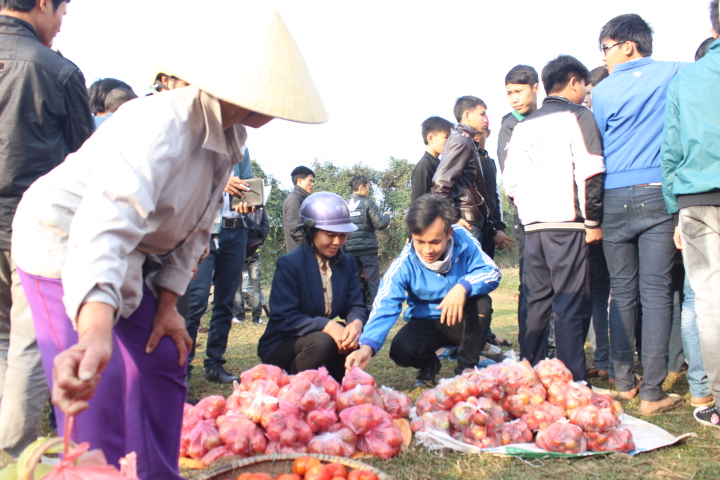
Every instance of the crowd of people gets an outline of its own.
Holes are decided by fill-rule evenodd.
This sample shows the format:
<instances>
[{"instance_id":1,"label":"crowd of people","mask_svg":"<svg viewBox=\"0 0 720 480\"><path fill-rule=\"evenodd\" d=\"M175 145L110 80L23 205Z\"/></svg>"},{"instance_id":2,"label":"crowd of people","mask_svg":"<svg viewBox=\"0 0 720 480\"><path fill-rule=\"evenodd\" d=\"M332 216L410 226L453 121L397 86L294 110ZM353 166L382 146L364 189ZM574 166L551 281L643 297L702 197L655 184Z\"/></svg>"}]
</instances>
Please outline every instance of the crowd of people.
<instances>
[{"instance_id":1,"label":"crowd of people","mask_svg":"<svg viewBox=\"0 0 720 480\"><path fill-rule=\"evenodd\" d=\"M490 133L486 104L476 96L460 96L453 107L455 123L434 115L421 124L426 151L412 173L412 200L404 214L408 242L380 279L378 231L388 227L394 212L382 212L371 196L371 180L355 174L347 200L332 192L314 192L315 172L304 166L295 167L282 215L287 252L275 264L266 327L256 347L259 360L294 373L323 366L339 381L351 367L367 368L402 313L405 323L390 342L389 357L399 366L415 369L414 387L432 387L442 366L437 351L452 347L456 373L501 359L491 345L510 345L492 334L492 293L503 277L493 260L496 250L518 248L520 273L518 320L520 355L534 365L555 351L579 382L595 375L610 379L620 400L641 397L641 414L661 414L682 405L684 398L661 388L669 371L686 369L696 421L720 428L720 368L716 354L720 339L720 157L720 114L709 95L720 79L719 0L710 1L713 38L699 47L695 64L652 60L652 28L633 13L612 18L598 34L606 66L590 71L573 56L559 55L538 71L524 64L511 68L504 80L511 109L499 127L497 164L484 148ZM300 53L276 11L258 12L236 4L236 14L253 18L246 32L209 24L201 36L180 39L159 49L154 94L139 98L127 83L107 77L86 88L81 70L50 48L69 0L2 0L0 14L0 283L0 447L16 457L36 436L50 389L61 436L64 416L77 416L77 438L103 450L111 463L136 450L139 478L177 479L181 420L200 321L213 297L204 361L204 379L225 385L240 379L225 368L229 331L245 314L241 301L243 268L252 282L252 322L263 324L258 252L268 233L268 212L245 201L253 175L245 127L259 128L275 118L310 124L327 122L327 115ZM226 45L231 30L233 44L242 46L247 62L224 62L214 45ZM506 236L498 164L506 193L515 208L513 235ZM592 339L594 366L585 361L585 342ZM540 85L548 96L538 106ZM636 351L644 373L636 374Z\"/></svg>"}]
</instances>

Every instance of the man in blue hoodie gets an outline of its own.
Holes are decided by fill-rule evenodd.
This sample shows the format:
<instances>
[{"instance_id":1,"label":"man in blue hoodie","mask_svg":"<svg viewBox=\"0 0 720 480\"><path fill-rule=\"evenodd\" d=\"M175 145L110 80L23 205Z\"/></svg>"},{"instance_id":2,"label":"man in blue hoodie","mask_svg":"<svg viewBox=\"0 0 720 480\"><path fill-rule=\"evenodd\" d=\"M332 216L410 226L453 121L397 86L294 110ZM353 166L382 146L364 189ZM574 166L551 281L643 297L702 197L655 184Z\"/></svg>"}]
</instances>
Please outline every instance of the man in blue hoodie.
<instances>
[{"instance_id":1,"label":"man in blue hoodie","mask_svg":"<svg viewBox=\"0 0 720 480\"><path fill-rule=\"evenodd\" d=\"M642 400L640 409L643 414L661 413L676 407L683 401L679 395L663 393L662 384L667 374L668 348L672 321L671 272L675 254L673 217L666 210L662 194L660 163L660 152L667 88L671 80L686 64L675 62L661 62L652 60L652 28L635 13L612 18L600 31L599 42L610 75L593 90L593 112L603 138L606 169L603 221L603 245L611 278L612 300L610 315L611 349L619 397L626 399L634 398L639 390ZM634 329L637 318L638 289L641 297L643 315L642 336L642 360L644 372L642 383L637 380L633 367Z\"/></svg>"},{"instance_id":2,"label":"man in blue hoodie","mask_svg":"<svg viewBox=\"0 0 720 480\"><path fill-rule=\"evenodd\" d=\"M457 374L476 365L485 342L490 323L491 308L488 294L497 288L501 277L499 269L483 251L481 245L469 230L453 223L456 218L456 210L448 200L438 194L425 194L412 203L406 217L407 229L412 238L391 265L382 280L368 321L359 340L360 348L347 356L346 369L356 365L364 369L384 343L389 331L395 324L405 301L408 305L404 315L406 323L393 339L389 355L398 366L418 368L415 387L433 386L441 365L435 351L442 347L459 346Z\"/></svg>"},{"instance_id":3,"label":"man in blue hoodie","mask_svg":"<svg viewBox=\"0 0 720 480\"><path fill-rule=\"evenodd\" d=\"M675 230L677 247L683 250L686 271L692 288L696 294L695 306L702 358L710 382L715 406L699 407L694 411L694 417L699 423L720 429L720 414L717 409L720 399L720 359L717 354L720 342L720 222L720 106L717 96L706 94L716 89L720 79L720 17L717 0L711 0L710 8L713 42L708 49L706 56L677 75L669 85L662 148L662 164L663 192L669 213L679 212L679 226Z\"/></svg>"}]
</instances>

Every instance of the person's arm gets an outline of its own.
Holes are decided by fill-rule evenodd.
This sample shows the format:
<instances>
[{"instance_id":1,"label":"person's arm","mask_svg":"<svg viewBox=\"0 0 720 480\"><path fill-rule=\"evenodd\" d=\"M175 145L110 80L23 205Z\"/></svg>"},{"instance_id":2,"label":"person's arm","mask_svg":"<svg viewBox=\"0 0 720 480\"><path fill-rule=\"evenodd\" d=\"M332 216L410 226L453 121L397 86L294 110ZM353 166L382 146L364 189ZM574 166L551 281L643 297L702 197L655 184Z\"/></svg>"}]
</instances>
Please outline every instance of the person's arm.
<instances>
[{"instance_id":1,"label":"person's arm","mask_svg":"<svg viewBox=\"0 0 720 480\"><path fill-rule=\"evenodd\" d=\"M305 276L301 269L300 265L293 263L286 255L278 259L269 300L270 306L270 322L281 322L283 330L288 337L297 336L303 336L316 331L323 331L331 320L321 316L311 316L303 311L302 301L307 299L301 298L300 291L300 286L305 280ZM319 268L316 264L313 268Z\"/></svg>"},{"instance_id":2,"label":"person's arm","mask_svg":"<svg viewBox=\"0 0 720 480\"><path fill-rule=\"evenodd\" d=\"M299 211L301 204L297 195L293 195L286 204L286 208L284 209L283 222L284 227L287 228L290 236L298 245L304 243L304 238L302 228L298 227L299 217Z\"/></svg>"},{"instance_id":3,"label":"person's arm","mask_svg":"<svg viewBox=\"0 0 720 480\"><path fill-rule=\"evenodd\" d=\"M372 199L368 198L365 200L366 204L366 214L374 228L379 231L387 228L390 222L390 216L386 214L381 213L378 208L375 202Z\"/></svg>"},{"instance_id":4,"label":"person's arm","mask_svg":"<svg viewBox=\"0 0 720 480\"><path fill-rule=\"evenodd\" d=\"M470 148L476 148L472 144L472 140L461 135L457 134L452 136L447 142L441 160L433 177L432 193L443 195L449 200L454 203L451 193L452 189L455 184L461 177L465 168L467 161L470 156Z\"/></svg>"},{"instance_id":5,"label":"person's arm","mask_svg":"<svg viewBox=\"0 0 720 480\"><path fill-rule=\"evenodd\" d=\"M432 185L432 179L427 168L425 168L424 162L422 159L414 168L411 178L411 202L423 195L430 192L427 191L428 185Z\"/></svg>"},{"instance_id":6,"label":"person's arm","mask_svg":"<svg viewBox=\"0 0 720 480\"><path fill-rule=\"evenodd\" d=\"M663 135L661 147L661 156L662 190L667 209L670 214L675 214L679 211L678 206L677 198L673 192L673 187L676 176L676 170L678 166L684 159L683 147L681 139L680 123L679 121L680 115L677 96L676 82L673 80L670 84L667 95L665 110L665 117Z\"/></svg>"},{"instance_id":7,"label":"person's arm","mask_svg":"<svg viewBox=\"0 0 720 480\"><path fill-rule=\"evenodd\" d=\"M482 251L482 247L475 237L470 232L463 228L455 228L454 232L462 236L468 245L465 251L465 257L460 260L466 262L464 263L468 273L459 279L458 284L463 286L467 297L488 294L496 289L500 282L502 276L500 270L490 258Z\"/></svg>"},{"instance_id":8,"label":"person's arm","mask_svg":"<svg viewBox=\"0 0 720 480\"><path fill-rule=\"evenodd\" d=\"M603 150L601 137L592 113L587 109L583 108L577 114L578 129L574 133L571 148L573 159L575 180L578 194L584 194L585 209L583 213L585 218L586 238L588 243L598 243L602 238L601 226L604 190L605 167L603 159Z\"/></svg>"},{"instance_id":9,"label":"person's arm","mask_svg":"<svg viewBox=\"0 0 720 480\"><path fill-rule=\"evenodd\" d=\"M75 71L67 80L64 85L64 99L66 118L63 124L64 129L63 133L66 145L69 153L77 151L80 147L90 136L94 131L94 122L92 116L84 77L80 71Z\"/></svg>"}]
</instances>

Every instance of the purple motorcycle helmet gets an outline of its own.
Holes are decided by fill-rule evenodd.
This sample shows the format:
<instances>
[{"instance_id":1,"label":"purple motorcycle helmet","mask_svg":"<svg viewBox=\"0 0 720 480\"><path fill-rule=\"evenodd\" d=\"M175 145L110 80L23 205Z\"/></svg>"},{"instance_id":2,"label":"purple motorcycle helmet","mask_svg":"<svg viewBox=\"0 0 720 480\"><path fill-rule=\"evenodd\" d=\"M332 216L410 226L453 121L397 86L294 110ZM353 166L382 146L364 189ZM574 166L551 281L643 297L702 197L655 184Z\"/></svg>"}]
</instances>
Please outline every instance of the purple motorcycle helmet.
<instances>
[{"instance_id":1,"label":"purple motorcycle helmet","mask_svg":"<svg viewBox=\"0 0 720 480\"><path fill-rule=\"evenodd\" d=\"M359 228L351 221L349 209L343 198L336 194L331 192L317 192L307 197L303 202L299 210L299 226L314 228L339 233L347 233L356 231Z\"/></svg>"}]
</instances>

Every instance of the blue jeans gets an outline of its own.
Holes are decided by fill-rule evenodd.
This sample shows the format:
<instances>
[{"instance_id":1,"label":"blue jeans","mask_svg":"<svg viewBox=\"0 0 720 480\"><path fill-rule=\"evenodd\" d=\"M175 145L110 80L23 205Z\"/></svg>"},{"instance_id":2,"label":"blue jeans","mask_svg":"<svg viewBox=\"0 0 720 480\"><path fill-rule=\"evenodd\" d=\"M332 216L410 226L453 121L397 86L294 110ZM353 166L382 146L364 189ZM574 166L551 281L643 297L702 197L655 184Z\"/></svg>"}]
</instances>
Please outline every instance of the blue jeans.
<instances>
[{"instance_id":1,"label":"blue jeans","mask_svg":"<svg viewBox=\"0 0 720 480\"><path fill-rule=\"evenodd\" d=\"M610 311L611 354L615 367L615 376L619 392L633 389L635 381L633 365L634 334L638 311L637 298L640 293L643 314L642 333L642 357L644 376L640 394L644 401L657 401L663 398L662 384L667 374L668 348L672 321L671 274L676 249L673 240L674 227L672 217L667 212L660 186L647 185L626 187L606 190L604 199L603 246L611 280L612 296Z\"/></svg>"},{"instance_id":2,"label":"blue jeans","mask_svg":"<svg viewBox=\"0 0 720 480\"><path fill-rule=\"evenodd\" d=\"M608 331L609 333L608 318L608 302L610 294L610 279L602 244L588 245L588 256L590 263L590 277L592 296L592 322L595 335L595 347L593 360L595 367L599 370L608 370L611 361Z\"/></svg>"},{"instance_id":3,"label":"blue jeans","mask_svg":"<svg viewBox=\"0 0 720 480\"><path fill-rule=\"evenodd\" d=\"M697 206L680 209L680 226L684 248L685 264L689 280L695 293L695 301L696 323L700 341L704 366L709 380L711 389L716 405L720 405L720 356L717 349L720 344L720 275L720 206Z\"/></svg>"},{"instance_id":4,"label":"blue jeans","mask_svg":"<svg viewBox=\"0 0 720 480\"><path fill-rule=\"evenodd\" d=\"M189 364L194 359L197 333L201 319L207 308L210 288L214 283L214 305L209 327L204 365L206 372L227 362L223 357L226 350L228 337L232 324L234 296L240 281L246 252L247 236L247 229L243 227L227 229L223 228L218 235L213 235L210 240L210 252L205 261L199 264L196 278L190 282L190 316L186 326L188 333L193 341L193 345L189 358Z\"/></svg>"},{"instance_id":5,"label":"blue jeans","mask_svg":"<svg viewBox=\"0 0 720 480\"><path fill-rule=\"evenodd\" d=\"M710 395L709 381L705 370L701 352L700 340L696 323L695 302L695 294L691 287L688 275L686 273L684 281L684 296L682 304L681 317L681 326L683 349L685 353L685 358L688 363L688 370L686 376L692 398L704 398Z\"/></svg>"}]
</instances>

